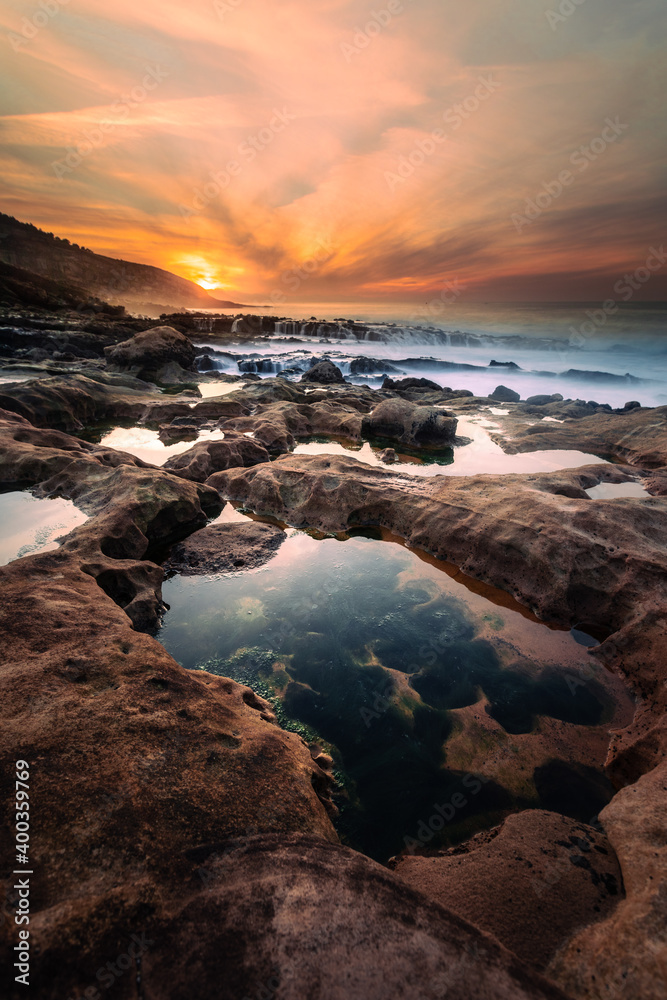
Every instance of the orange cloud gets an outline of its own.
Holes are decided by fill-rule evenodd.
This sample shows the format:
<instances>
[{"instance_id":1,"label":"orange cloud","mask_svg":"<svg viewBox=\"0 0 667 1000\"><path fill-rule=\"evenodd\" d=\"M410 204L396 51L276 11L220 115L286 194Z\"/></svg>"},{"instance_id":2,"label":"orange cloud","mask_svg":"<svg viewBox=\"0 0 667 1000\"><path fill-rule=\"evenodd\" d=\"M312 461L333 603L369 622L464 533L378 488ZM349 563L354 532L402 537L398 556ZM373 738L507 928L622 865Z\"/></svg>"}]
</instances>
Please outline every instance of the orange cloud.
<instances>
[{"instance_id":1,"label":"orange cloud","mask_svg":"<svg viewBox=\"0 0 667 1000\"><path fill-rule=\"evenodd\" d=\"M660 238L665 130L659 117L665 63L656 26L666 15L658 0L632 5L610 0L604 9L583 4L566 24L554 31L542 11L517 0L445 10L439 0L367 5L360 0L212 2L186 6L173 2L118 3L103 13L93 0L78 0L76 9L67 2L23 44L8 44L0 164L5 182L4 210L106 253L167 267L196 280L263 297L285 286L284 275L315 259L318 263L299 292L313 299L423 296L456 278L473 294L553 295L592 296ZM629 126L581 169L571 159L599 138L609 116ZM17 2L6 9L2 26L10 41L25 30L25 5ZM559 175L569 169L574 179L547 203ZM539 198L536 217L526 215Z\"/></svg>"}]
</instances>

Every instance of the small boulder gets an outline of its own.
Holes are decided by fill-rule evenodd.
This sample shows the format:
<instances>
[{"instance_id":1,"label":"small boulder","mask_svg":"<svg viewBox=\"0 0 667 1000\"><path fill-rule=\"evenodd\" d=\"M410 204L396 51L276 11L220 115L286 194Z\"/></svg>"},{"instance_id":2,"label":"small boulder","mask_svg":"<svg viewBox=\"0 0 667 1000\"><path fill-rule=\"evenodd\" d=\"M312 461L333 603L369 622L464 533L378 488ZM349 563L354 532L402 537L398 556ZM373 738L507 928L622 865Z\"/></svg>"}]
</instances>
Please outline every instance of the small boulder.
<instances>
[{"instance_id":1,"label":"small boulder","mask_svg":"<svg viewBox=\"0 0 667 1000\"><path fill-rule=\"evenodd\" d=\"M446 447L454 443L458 421L454 415L446 411L427 406L422 406L400 398L383 400L362 422L362 434L367 437L372 436L391 438L412 446Z\"/></svg>"},{"instance_id":2,"label":"small boulder","mask_svg":"<svg viewBox=\"0 0 667 1000\"><path fill-rule=\"evenodd\" d=\"M196 440L199 434L199 428L194 424L177 424L172 421L172 423L160 425L158 435L159 439L163 444L168 445L180 441Z\"/></svg>"},{"instance_id":3,"label":"small boulder","mask_svg":"<svg viewBox=\"0 0 667 1000\"><path fill-rule=\"evenodd\" d=\"M371 374L383 374L389 372L395 373L400 371L397 367L387 361L362 356L353 359L350 363L350 374L354 375Z\"/></svg>"},{"instance_id":4,"label":"small boulder","mask_svg":"<svg viewBox=\"0 0 667 1000\"><path fill-rule=\"evenodd\" d=\"M203 355L197 359L198 361L198 370L203 373L215 370L215 365L212 359L209 355Z\"/></svg>"},{"instance_id":5,"label":"small boulder","mask_svg":"<svg viewBox=\"0 0 667 1000\"><path fill-rule=\"evenodd\" d=\"M187 451L171 458L163 466L164 470L170 472L179 477L195 482L203 483L214 473L237 467L249 467L269 461L269 454L265 447L258 442L244 435L225 432L225 438L221 440L210 440L197 443Z\"/></svg>"},{"instance_id":6,"label":"small boulder","mask_svg":"<svg viewBox=\"0 0 667 1000\"><path fill-rule=\"evenodd\" d=\"M178 365L181 369L193 370L195 363L196 350L190 340L183 334L171 327L163 326L152 328L137 334L129 339L104 349L109 366L117 370L134 372L138 377L151 380L159 376L161 370L170 365Z\"/></svg>"},{"instance_id":7,"label":"small boulder","mask_svg":"<svg viewBox=\"0 0 667 1000\"><path fill-rule=\"evenodd\" d=\"M529 397L525 402L530 405L542 406L557 402L562 402L564 397L558 393L549 395L545 394L540 394Z\"/></svg>"},{"instance_id":8,"label":"small boulder","mask_svg":"<svg viewBox=\"0 0 667 1000\"><path fill-rule=\"evenodd\" d=\"M342 383L345 381L341 370L330 361L321 361L302 375L301 382L315 382L323 384L333 384Z\"/></svg>"},{"instance_id":9,"label":"small boulder","mask_svg":"<svg viewBox=\"0 0 667 1000\"><path fill-rule=\"evenodd\" d=\"M519 402L521 397L519 393L503 385L499 385L489 396L490 399L500 402Z\"/></svg>"},{"instance_id":10,"label":"small boulder","mask_svg":"<svg viewBox=\"0 0 667 1000\"><path fill-rule=\"evenodd\" d=\"M379 457L380 461L386 464L393 464L398 461L398 457L396 451L392 448L386 448L380 453Z\"/></svg>"},{"instance_id":11,"label":"small boulder","mask_svg":"<svg viewBox=\"0 0 667 1000\"><path fill-rule=\"evenodd\" d=\"M400 380L396 380L386 377L382 386L383 389L398 390L406 390L443 391L442 387L433 381L423 378L408 377Z\"/></svg>"}]
</instances>

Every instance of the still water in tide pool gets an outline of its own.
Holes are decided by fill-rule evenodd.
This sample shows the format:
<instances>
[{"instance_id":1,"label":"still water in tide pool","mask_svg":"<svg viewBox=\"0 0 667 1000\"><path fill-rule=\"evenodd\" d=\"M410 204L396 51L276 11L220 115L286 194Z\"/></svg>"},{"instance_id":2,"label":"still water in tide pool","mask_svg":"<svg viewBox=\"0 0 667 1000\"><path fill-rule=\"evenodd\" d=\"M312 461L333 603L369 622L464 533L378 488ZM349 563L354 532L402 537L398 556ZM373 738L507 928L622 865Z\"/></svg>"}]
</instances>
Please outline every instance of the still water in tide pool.
<instances>
[{"instance_id":1,"label":"still water in tide pool","mask_svg":"<svg viewBox=\"0 0 667 1000\"><path fill-rule=\"evenodd\" d=\"M590 820L612 794L602 770L610 725L629 721L630 700L618 681L594 663L569 632L552 629L532 618L505 594L496 604L481 587L474 592L446 571L446 565L395 543L362 536L320 539L291 529L278 552L260 569L205 577L173 577L165 582L162 593L169 607L159 639L180 664L235 678L273 701L280 723L333 755L337 780L338 830L344 841L382 861L407 847L449 845L521 808L542 807Z\"/></svg>"}]
</instances>

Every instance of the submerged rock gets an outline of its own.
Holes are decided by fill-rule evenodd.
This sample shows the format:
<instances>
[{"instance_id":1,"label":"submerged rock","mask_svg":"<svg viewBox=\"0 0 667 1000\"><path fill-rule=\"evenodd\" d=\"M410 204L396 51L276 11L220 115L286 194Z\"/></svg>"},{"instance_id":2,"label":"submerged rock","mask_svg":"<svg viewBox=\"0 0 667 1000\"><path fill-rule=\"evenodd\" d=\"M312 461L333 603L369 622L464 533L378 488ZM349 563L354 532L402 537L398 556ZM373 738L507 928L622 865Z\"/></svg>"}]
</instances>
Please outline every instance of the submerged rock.
<instances>
[{"instance_id":1,"label":"submerged rock","mask_svg":"<svg viewBox=\"0 0 667 1000\"><path fill-rule=\"evenodd\" d=\"M195 532L172 549L164 566L166 572L174 572L183 575L202 575L246 569L254 569L266 563L275 553L285 539L285 533L281 527L253 521L245 523L226 523L211 525Z\"/></svg>"},{"instance_id":2,"label":"submerged rock","mask_svg":"<svg viewBox=\"0 0 667 1000\"><path fill-rule=\"evenodd\" d=\"M595 829L558 814L541 810L529 810L508 817L500 827L480 834L465 843L434 856L402 857L394 865L395 873L413 888L451 909L494 936L529 965L543 970L564 942L583 925L600 920L614 909L623 897L623 881L617 858L606 837Z\"/></svg>"}]
</instances>

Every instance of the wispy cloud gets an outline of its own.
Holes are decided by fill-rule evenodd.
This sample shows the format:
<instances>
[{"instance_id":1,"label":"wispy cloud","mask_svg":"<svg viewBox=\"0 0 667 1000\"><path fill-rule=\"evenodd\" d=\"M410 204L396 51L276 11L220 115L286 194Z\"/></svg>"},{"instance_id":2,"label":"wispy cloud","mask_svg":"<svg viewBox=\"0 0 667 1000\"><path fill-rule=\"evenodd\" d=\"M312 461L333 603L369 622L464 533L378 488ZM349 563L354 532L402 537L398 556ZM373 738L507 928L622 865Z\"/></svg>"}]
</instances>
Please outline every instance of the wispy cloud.
<instances>
[{"instance_id":1,"label":"wispy cloud","mask_svg":"<svg viewBox=\"0 0 667 1000\"><path fill-rule=\"evenodd\" d=\"M24 46L11 45L34 12L21 0L8 0L0 20L5 39L0 165L4 182L3 209L114 256L159 264L195 278L204 271L224 286L263 296L293 261L307 259L323 237L338 249L307 285L312 299L377 295L420 298L449 278L463 280L472 294L555 295L583 297L636 261L638 253L661 237L666 128L661 111L664 88L667 11L662 0L586 2L553 31L542 7L531 0L486 0L483 5L443 5L441 0L409 1L348 61L341 51L384 5L360 1L242 0L221 18L212 1L184 6L169 0L121 1L103 13L95 0L62 3ZM572 152L595 137L608 116L620 116L631 127L560 195L534 224L517 231L510 217L570 163ZM103 122L113 123L94 150L58 179L52 168ZM277 109L289 112L291 123L251 159L238 151L268 126ZM182 211L209 180L237 160L243 168L188 218ZM385 179L407 156L430 149L405 184L389 185ZM497 88L470 113L445 116L456 106L470 110L481 77L497 81ZM163 72L159 85L134 101L150 66ZM425 146L438 129L446 140ZM664 293L657 278L650 294Z\"/></svg>"}]
</instances>

